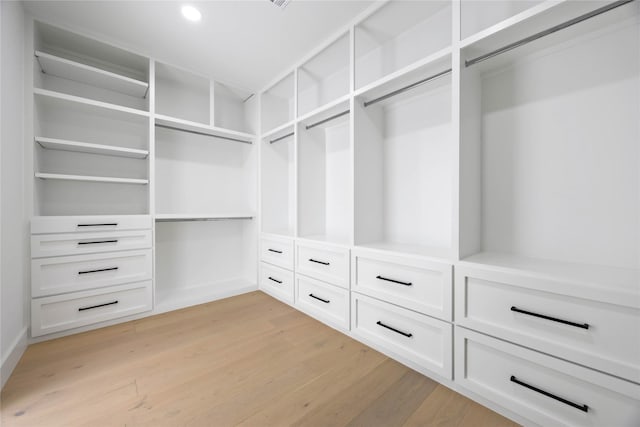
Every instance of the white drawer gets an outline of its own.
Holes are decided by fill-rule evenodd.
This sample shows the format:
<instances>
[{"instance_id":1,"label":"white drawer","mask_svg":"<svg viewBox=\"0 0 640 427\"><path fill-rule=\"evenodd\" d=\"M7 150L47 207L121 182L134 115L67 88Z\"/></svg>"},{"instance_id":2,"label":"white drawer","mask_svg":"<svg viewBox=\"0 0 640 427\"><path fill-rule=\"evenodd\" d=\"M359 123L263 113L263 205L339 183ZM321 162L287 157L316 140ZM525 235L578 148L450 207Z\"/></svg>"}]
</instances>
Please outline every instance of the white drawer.
<instances>
[{"instance_id":1,"label":"white drawer","mask_svg":"<svg viewBox=\"0 0 640 427\"><path fill-rule=\"evenodd\" d=\"M31 254L32 258L109 252L125 250L142 249L150 248L152 240L151 234L151 230L140 230L136 231L113 231L81 233L31 235Z\"/></svg>"},{"instance_id":2,"label":"white drawer","mask_svg":"<svg viewBox=\"0 0 640 427\"><path fill-rule=\"evenodd\" d=\"M264 263L260 263L260 281L259 283L260 289L290 304L294 303L295 288L294 285L294 276L292 272L287 270Z\"/></svg>"},{"instance_id":3,"label":"white drawer","mask_svg":"<svg viewBox=\"0 0 640 427\"><path fill-rule=\"evenodd\" d=\"M66 330L143 312L152 309L151 281L136 283L95 290L41 298L32 300L31 313L32 318L31 333L33 337Z\"/></svg>"},{"instance_id":4,"label":"white drawer","mask_svg":"<svg viewBox=\"0 0 640 427\"><path fill-rule=\"evenodd\" d=\"M452 265L445 263L418 258L390 256L375 254L360 250L352 250L352 290L397 304L416 311L446 320L452 321Z\"/></svg>"},{"instance_id":5,"label":"white drawer","mask_svg":"<svg viewBox=\"0 0 640 427\"><path fill-rule=\"evenodd\" d=\"M394 358L422 372L434 373L448 379L452 379L452 325L446 322L423 315L356 293L352 293L352 323L351 328L353 336L382 351Z\"/></svg>"},{"instance_id":6,"label":"white drawer","mask_svg":"<svg viewBox=\"0 0 640 427\"><path fill-rule=\"evenodd\" d=\"M640 383L640 313L638 309L556 294L514 285L519 277L491 272L486 273L465 268L456 268L456 321L460 325L483 332L628 379Z\"/></svg>"},{"instance_id":7,"label":"white drawer","mask_svg":"<svg viewBox=\"0 0 640 427\"><path fill-rule=\"evenodd\" d=\"M150 280L152 276L152 260L151 249L146 250L128 251L109 253L33 259L31 263L32 279L32 298L84 290L146 280Z\"/></svg>"},{"instance_id":8,"label":"white drawer","mask_svg":"<svg viewBox=\"0 0 640 427\"><path fill-rule=\"evenodd\" d=\"M260 260L273 264L293 271L294 261L293 240L282 237L271 236L267 237L263 236L260 242Z\"/></svg>"},{"instance_id":9,"label":"white drawer","mask_svg":"<svg viewBox=\"0 0 640 427\"><path fill-rule=\"evenodd\" d=\"M296 275L296 306L305 312L322 321L339 329L345 330L349 330L349 291L320 281L302 276Z\"/></svg>"},{"instance_id":10,"label":"white drawer","mask_svg":"<svg viewBox=\"0 0 640 427\"><path fill-rule=\"evenodd\" d=\"M349 267L350 263L349 254L349 249L338 247L319 245L306 242L296 242L296 273L304 274L314 278L328 282L347 289L349 288Z\"/></svg>"},{"instance_id":11,"label":"white drawer","mask_svg":"<svg viewBox=\"0 0 640 427\"><path fill-rule=\"evenodd\" d=\"M33 217L31 223L31 234L58 233L105 231L132 230L139 229L152 229L151 215L111 215L109 216L51 216Z\"/></svg>"},{"instance_id":12,"label":"white drawer","mask_svg":"<svg viewBox=\"0 0 640 427\"><path fill-rule=\"evenodd\" d=\"M483 396L540 425L613 426L637 426L640 419L640 386L617 378L471 331L456 326L456 382L473 392Z\"/></svg>"}]
</instances>

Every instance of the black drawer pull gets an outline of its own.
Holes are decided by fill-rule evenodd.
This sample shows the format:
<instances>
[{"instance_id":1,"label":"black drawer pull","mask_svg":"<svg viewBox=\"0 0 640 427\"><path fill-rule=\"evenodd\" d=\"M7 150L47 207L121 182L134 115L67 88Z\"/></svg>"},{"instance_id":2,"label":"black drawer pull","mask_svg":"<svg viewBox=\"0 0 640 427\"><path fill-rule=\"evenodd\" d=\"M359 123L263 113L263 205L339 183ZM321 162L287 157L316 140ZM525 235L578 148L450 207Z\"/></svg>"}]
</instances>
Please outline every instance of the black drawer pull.
<instances>
[{"instance_id":1,"label":"black drawer pull","mask_svg":"<svg viewBox=\"0 0 640 427\"><path fill-rule=\"evenodd\" d=\"M91 270L79 271L78 273L79 275L86 274L102 272L118 270L119 267L115 266L117 267L112 267L100 269Z\"/></svg>"},{"instance_id":2,"label":"black drawer pull","mask_svg":"<svg viewBox=\"0 0 640 427\"><path fill-rule=\"evenodd\" d=\"M376 276L376 279L382 280L399 284L406 286L412 286L412 283L410 282L404 282L392 279L386 278L382 276Z\"/></svg>"},{"instance_id":3,"label":"black drawer pull","mask_svg":"<svg viewBox=\"0 0 640 427\"><path fill-rule=\"evenodd\" d=\"M100 244L111 243L116 243L118 242L117 238L116 240L107 240L95 241L79 242L76 244L81 245Z\"/></svg>"},{"instance_id":4,"label":"black drawer pull","mask_svg":"<svg viewBox=\"0 0 640 427\"><path fill-rule=\"evenodd\" d=\"M536 387L519 380L513 375L510 377L510 381L529 389L537 392L543 395L551 398L561 402L565 404L580 410L584 412L588 412L588 405L581 405L568 400Z\"/></svg>"},{"instance_id":5,"label":"black drawer pull","mask_svg":"<svg viewBox=\"0 0 640 427\"><path fill-rule=\"evenodd\" d=\"M536 313L520 309L514 306L512 306L510 310L516 312L552 321L576 327L585 329L589 329L589 324L584 323L582 324L561 319L556 318L549 316Z\"/></svg>"},{"instance_id":6,"label":"black drawer pull","mask_svg":"<svg viewBox=\"0 0 640 427\"><path fill-rule=\"evenodd\" d=\"M268 277L268 279L279 284L282 284L282 281L276 279L272 277Z\"/></svg>"},{"instance_id":7,"label":"black drawer pull","mask_svg":"<svg viewBox=\"0 0 640 427\"><path fill-rule=\"evenodd\" d=\"M268 249L268 251L280 254L282 254L282 251L277 250L273 249Z\"/></svg>"},{"instance_id":8,"label":"black drawer pull","mask_svg":"<svg viewBox=\"0 0 640 427\"><path fill-rule=\"evenodd\" d=\"M327 266L331 264L328 262L321 261L310 258L309 261L312 262L317 263L322 265L326 265Z\"/></svg>"},{"instance_id":9,"label":"black drawer pull","mask_svg":"<svg viewBox=\"0 0 640 427\"><path fill-rule=\"evenodd\" d=\"M78 308L78 311L83 311L98 308L106 306L118 304L119 301L117 300L109 302L92 306Z\"/></svg>"},{"instance_id":10,"label":"black drawer pull","mask_svg":"<svg viewBox=\"0 0 640 427\"><path fill-rule=\"evenodd\" d=\"M86 224L77 224L77 227L90 227L109 226L116 226L119 224L117 223L90 223Z\"/></svg>"},{"instance_id":11,"label":"black drawer pull","mask_svg":"<svg viewBox=\"0 0 640 427\"><path fill-rule=\"evenodd\" d=\"M330 300L326 300L322 298L316 296L312 294L309 294L309 296L324 303L330 303Z\"/></svg>"},{"instance_id":12,"label":"black drawer pull","mask_svg":"<svg viewBox=\"0 0 640 427\"><path fill-rule=\"evenodd\" d=\"M376 324L383 327L402 335L408 338L412 337L412 333L408 333L397 329L388 325L385 324L380 321L379 320Z\"/></svg>"}]
</instances>

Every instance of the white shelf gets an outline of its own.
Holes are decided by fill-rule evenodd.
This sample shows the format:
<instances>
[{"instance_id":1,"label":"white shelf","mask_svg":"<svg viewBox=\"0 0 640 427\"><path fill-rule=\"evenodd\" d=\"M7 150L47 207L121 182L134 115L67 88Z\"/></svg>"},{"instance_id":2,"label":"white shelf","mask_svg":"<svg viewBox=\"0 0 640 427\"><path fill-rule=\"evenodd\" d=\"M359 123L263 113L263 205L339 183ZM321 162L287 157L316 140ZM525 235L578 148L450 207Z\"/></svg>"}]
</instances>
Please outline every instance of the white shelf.
<instances>
[{"instance_id":1,"label":"white shelf","mask_svg":"<svg viewBox=\"0 0 640 427\"><path fill-rule=\"evenodd\" d=\"M422 246L382 241L374 242L361 244L357 244L356 247L384 252L390 252L405 255L413 255L426 257L443 259L447 260L452 258L452 250L447 248Z\"/></svg>"},{"instance_id":2,"label":"white shelf","mask_svg":"<svg viewBox=\"0 0 640 427\"><path fill-rule=\"evenodd\" d=\"M254 214L250 212L235 212L231 213L201 214L156 214L154 219L158 222L179 221L197 221L220 220L246 220L253 219Z\"/></svg>"},{"instance_id":3,"label":"white shelf","mask_svg":"<svg viewBox=\"0 0 640 427\"><path fill-rule=\"evenodd\" d=\"M59 101L73 103L110 111L144 117L149 117L149 113L145 111L118 105L76 96L40 88L34 88L34 95Z\"/></svg>"},{"instance_id":4,"label":"white shelf","mask_svg":"<svg viewBox=\"0 0 640 427\"><path fill-rule=\"evenodd\" d=\"M49 173L35 173L35 178L46 179L91 182L113 183L132 184L146 185L150 182L146 179L121 178L111 177L90 176L82 175L73 175Z\"/></svg>"},{"instance_id":5,"label":"white shelf","mask_svg":"<svg viewBox=\"0 0 640 427\"><path fill-rule=\"evenodd\" d=\"M91 66L80 63L42 52L36 50L35 55L39 63L43 73L83 83L140 98L145 98L149 87L148 83L117 74Z\"/></svg>"},{"instance_id":6,"label":"white shelf","mask_svg":"<svg viewBox=\"0 0 640 427\"><path fill-rule=\"evenodd\" d=\"M89 143L59 139L42 137L35 137L35 141L41 146L46 149L78 152L107 155L120 157L137 158L143 159L148 157L149 152L146 150L142 150L98 144Z\"/></svg>"},{"instance_id":7,"label":"white shelf","mask_svg":"<svg viewBox=\"0 0 640 427\"><path fill-rule=\"evenodd\" d=\"M155 115L155 123L157 126L166 127L177 130L209 136L231 140L243 143L247 143L251 144L253 139L255 139L255 135L212 126L204 124L162 115Z\"/></svg>"}]
</instances>

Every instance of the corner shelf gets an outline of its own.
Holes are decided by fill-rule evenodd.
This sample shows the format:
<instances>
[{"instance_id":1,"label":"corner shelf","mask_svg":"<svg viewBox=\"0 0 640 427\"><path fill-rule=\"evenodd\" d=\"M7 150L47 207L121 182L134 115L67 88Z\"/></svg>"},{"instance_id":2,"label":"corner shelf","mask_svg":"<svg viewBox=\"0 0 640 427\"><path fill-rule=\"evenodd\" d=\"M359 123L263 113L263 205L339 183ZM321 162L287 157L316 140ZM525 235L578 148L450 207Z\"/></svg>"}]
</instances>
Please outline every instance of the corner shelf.
<instances>
[{"instance_id":1,"label":"corner shelf","mask_svg":"<svg viewBox=\"0 0 640 427\"><path fill-rule=\"evenodd\" d=\"M35 137L35 142L39 144L42 148L55 150L79 152L86 153L107 155L121 157L144 159L148 157L149 151L145 150L141 150L122 147L111 146L102 144L97 144L74 141L53 138L39 137Z\"/></svg>"},{"instance_id":2,"label":"corner shelf","mask_svg":"<svg viewBox=\"0 0 640 427\"><path fill-rule=\"evenodd\" d=\"M110 183L133 184L146 185L150 182L146 179L121 178L111 177L90 176L84 175L73 175L50 173L35 173L35 178L58 180L74 181L95 182Z\"/></svg>"},{"instance_id":3,"label":"corner shelf","mask_svg":"<svg viewBox=\"0 0 640 427\"><path fill-rule=\"evenodd\" d=\"M155 214L155 222L186 221L206 221L229 220L253 220L254 214L250 212L235 212L233 213L203 214Z\"/></svg>"},{"instance_id":4,"label":"corner shelf","mask_svg":"<svg viewBox=\"0 0 640 427\"><path fill-rule=\"evenodd\" d=\"M155 115L155 125L161 127L169 128L170 129L214 137L247 144L252 144L253 139L255 139L255 135L212 126L204 124L157 114Z\"/></svg>"},{"instance_id":5,"label":"corner shelf","mask_svg":"<svg viewBox=\"0 0 640 427\"><path fill-rule=\"evenodd\" d=\"M148 83L114 73L98 68L63 58L39 51L34 52L43 73L75 81L140 98L146 98L149 86Z\"/></svg>"}]
</instances>

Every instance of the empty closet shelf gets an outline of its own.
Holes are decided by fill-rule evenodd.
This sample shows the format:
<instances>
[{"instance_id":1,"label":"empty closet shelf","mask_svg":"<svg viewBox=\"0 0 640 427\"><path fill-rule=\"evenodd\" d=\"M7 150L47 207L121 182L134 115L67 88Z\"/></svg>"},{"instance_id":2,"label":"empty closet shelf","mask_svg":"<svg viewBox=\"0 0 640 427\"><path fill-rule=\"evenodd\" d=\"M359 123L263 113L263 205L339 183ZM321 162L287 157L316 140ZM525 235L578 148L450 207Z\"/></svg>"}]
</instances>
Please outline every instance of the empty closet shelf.
<instances>
[{"instance_id":1,"label":"empty closet shelf","mask_svg":"<svg viewBox=\"0 0 640 427\"><path fill-rule=\"evenodd\" d=\"M217 127L190 121L157 114L155 120L155 126L168 129L185 132L222 139L241 143L252 144L252 141L255 137L255 135L250 134Z\"/></svg>"},{"instance_id":2,"label":"empty closet shelf","mask_svg":"<svg viewBox=\"0 0 640 427\"><path fill-rule=\"evenodd\" d=\"M123 178L113 177L106 177L82 175L74 175L50 173L35 173L35 178L58 180L76 181L95 182L111 183L132 184L146 185L150 182L146 179Z\"/></svg>"},{"instance_id":3,"label":"empty closet shelf","mask_svg":"<svg viewBox=\"0 0 640 427\"><path fill-rule=\"evenodd\" d=\"M121 157L138 158L143 159L148 157L149 152L145 150L134 149L130 148L90 143L43 137L35 137L35 141L43 148L57 150L78 152L107 155Z\"/></svg>"}]
</instances>

